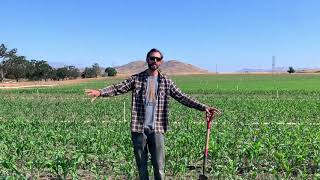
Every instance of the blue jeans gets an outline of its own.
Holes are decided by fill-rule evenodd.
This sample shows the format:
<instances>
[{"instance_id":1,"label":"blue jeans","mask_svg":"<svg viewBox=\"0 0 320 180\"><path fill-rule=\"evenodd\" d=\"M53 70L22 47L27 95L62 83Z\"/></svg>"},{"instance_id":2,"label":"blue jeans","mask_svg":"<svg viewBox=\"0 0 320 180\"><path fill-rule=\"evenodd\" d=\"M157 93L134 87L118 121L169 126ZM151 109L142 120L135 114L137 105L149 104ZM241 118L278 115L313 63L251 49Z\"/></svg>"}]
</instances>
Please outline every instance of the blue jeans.
<instances>
[{"instance_id":1,"label":"blue jeans","mask_svg":"<svg viewBox=\"0 0 320 180\"><path fill-rule=\"evenodd\" d=\"M151 156L151 160L153 167L155 180L163 180L165 175L164 174L164 165L165 161L164 150L164 134L162 133L156 133L152 130L145 128L144 133L140 133L132 132L132 139L135 157L139 175L140 180L149 180L148 169L148 163L147 165L148 157L148 152L150 152Z\"/></svg>"}]
</instances>

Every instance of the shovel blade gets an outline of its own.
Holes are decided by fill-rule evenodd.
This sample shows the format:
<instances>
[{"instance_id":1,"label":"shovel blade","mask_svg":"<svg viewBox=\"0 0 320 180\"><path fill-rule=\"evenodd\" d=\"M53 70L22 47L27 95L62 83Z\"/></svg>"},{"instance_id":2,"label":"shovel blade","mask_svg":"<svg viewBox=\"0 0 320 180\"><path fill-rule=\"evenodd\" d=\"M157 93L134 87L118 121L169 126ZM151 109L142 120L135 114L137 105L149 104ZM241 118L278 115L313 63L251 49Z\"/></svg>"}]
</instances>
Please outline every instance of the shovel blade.
<instances>
[{"instance_id":1,"label":"shovel blade","mask_svg":"<svg viewBox=\"0 0 320 180\"><path fill-rule=\"evenodd\" d=\"M204 175L200 175L199 178L199 180L207 180L208 178L208 177Z\"/></svg>"}]
</instances>

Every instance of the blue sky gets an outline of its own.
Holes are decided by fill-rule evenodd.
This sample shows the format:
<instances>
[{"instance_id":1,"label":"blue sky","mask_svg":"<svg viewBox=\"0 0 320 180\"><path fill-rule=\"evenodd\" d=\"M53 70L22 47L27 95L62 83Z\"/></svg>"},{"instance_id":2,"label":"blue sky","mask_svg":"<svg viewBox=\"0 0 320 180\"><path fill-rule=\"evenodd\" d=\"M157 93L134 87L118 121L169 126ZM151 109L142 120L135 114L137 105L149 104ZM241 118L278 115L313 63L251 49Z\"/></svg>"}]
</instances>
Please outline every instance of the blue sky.
<instances>
[{"instance_id":1,"label":"blue sky","mask_svg":"<svg viewBox=\"0 0 320 180\"><path fill-rule=\"evenodd\" d=\"M242 68L271 68L272 56L276 56L276 66L311 67L320 67L320 0L227 0L193 1L178 0L150 1L138 0L134 1L114 0L106 1L64 0L47 1L41 0L1 0L1 14L0 43L4 43L10 48L18 48L18 55L23 55L30 59L44 59L51 63L63 63L67 65L89 66L96 62L103 66L122 65L135 60L144 60L148 50L154 47L163 51L166 60L177 59L215 72L216 64L220 72L236 71Z\"/></svg>"}]
</instances>

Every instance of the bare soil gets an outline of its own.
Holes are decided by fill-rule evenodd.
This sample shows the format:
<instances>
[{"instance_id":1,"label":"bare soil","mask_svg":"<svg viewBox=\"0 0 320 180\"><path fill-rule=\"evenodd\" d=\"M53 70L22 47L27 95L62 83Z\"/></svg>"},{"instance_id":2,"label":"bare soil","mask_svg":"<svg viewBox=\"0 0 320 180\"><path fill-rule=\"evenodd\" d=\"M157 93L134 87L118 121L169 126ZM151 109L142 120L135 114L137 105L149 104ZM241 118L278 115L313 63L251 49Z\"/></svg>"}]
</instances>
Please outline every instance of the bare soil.
<instances>
[{"instance_id":1,"label":"bare soil","mask_svg":"<svg viewBox=\"0 0 320 180\"><path fill-rule=\"evenodd\" d=\"M40 87L46 87L63 85L76 84L77 84L90 81L91 80L106 79L103 77L98 77L100 78L81 79L66 80L60 81L23 81L19 82L13 81L8 81L1 83L0 84L0 89L12 89L21 88Z\"/></svg>"}]
</instances>

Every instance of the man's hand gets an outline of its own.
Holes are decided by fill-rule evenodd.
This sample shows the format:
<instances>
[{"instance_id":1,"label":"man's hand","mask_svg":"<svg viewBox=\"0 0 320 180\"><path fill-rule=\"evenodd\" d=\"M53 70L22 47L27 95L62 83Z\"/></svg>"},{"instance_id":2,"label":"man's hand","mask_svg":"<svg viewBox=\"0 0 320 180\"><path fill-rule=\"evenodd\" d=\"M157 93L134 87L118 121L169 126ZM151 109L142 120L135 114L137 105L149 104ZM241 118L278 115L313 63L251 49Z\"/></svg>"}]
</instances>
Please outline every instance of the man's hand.
<instances>
[{"instance_id":1,"label":"man's hand","mask_svg":"<svg viewBox=\"0 0 320 180\"><path fill-rule=\"evenodd\" d=\"M212 107L207 107L205 110L207 115L210 115L211 113L212 112L218 115L221 115L222 113L219 109Z\"/></svg>"},{"instance_id":2,"label":"man's hand","mask_svg":"<svg viewBox=\"0 0 320 180\"><path fill-rule=\"evenodd\" d=\"M101 96L101 95L100 91L96 90L89 89L85 89L85 93L89 96L93 97L91 100L92 103L97 97Z\"/></svg>"}]
</instances>

